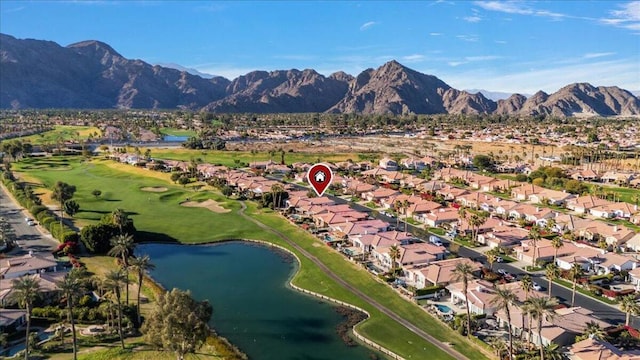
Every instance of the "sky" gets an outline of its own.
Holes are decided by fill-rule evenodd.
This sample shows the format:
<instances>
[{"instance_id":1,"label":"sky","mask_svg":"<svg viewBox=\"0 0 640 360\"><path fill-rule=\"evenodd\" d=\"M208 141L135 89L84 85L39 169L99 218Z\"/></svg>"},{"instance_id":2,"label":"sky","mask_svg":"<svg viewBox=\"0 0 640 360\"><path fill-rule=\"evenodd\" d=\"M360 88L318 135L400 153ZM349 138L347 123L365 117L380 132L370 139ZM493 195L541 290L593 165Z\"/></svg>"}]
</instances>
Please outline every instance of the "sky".
<instances>
[{"instance_id":1,"label":"sky","mask_svg":"<svg viewBox=\"0 0 640 360\"><path fill-rule=\"evenodd\" d=\"M231 79L254 70L304 69L312 68L325 75L341 70L354 75L368 68L376 68L393 59L412 69L435 76L457 89L481 89L514 93L532 94L539 90L551 93L570 83L587 82L599 86L617 86L630 90L640 90L640 1L387 1L152 1L20 1L0 0L0 32L19 38L29 38L53 41L63 46L85 40L98 40L107 43L126 58L139 59L152 64L173 63Z\"/></svg>"}]
</instances>

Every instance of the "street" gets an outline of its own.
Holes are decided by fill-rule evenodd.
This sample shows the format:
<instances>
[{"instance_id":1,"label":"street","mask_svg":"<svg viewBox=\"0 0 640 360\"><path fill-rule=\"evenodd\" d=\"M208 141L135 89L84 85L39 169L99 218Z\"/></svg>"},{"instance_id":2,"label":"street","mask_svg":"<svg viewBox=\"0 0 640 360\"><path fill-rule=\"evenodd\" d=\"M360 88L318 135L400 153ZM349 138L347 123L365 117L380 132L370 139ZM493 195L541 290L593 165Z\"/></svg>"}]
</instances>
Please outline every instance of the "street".
<instances>
[{"instance_id":1,"label":"street","mask_svg":"<svg viewBox=\"0 0 640 360\"><path fill-rule=\"evenodd\" d=\"M12 201L5 192L4 186L0 186L0 216L6 218L15 230L18 247L14 248L10 253L12 255L22 255L30 251L37 252L50 252L56 248L59 243L48 235L44 235L39 231L38 226L30 226L26 224L25 217L31 217L27 212L22 210L20 206Z\"/></svg>"}]
</instances>

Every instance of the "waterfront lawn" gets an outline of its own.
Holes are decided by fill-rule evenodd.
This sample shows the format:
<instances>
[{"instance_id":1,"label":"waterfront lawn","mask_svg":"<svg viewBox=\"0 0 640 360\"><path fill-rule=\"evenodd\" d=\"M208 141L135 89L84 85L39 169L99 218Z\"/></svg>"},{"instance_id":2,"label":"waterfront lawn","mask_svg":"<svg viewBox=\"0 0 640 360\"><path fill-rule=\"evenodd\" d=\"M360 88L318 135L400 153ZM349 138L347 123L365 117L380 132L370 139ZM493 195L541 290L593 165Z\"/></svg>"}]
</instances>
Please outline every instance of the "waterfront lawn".
<instances>
[{"instance_id":1,"label":"waterfront lawn","mask_svg":"<svg viewBox=\"0 0 640 360\"><path fill-rule=\"evenodd\" d=\"M261 222L286 234L306 250L318 258L327 266L349 283L365 293L441 341L454 343L453 348L470 358L477 359L486 359L485 355L461 336L425 312L416 305L402 298L387 285L376 280L363 268L346 260L342 255L318 241L305 231L289 223L281 217L270 211L258 211L253 207L249 207L247 213ZM362 299L334 282L306 258L302 258L302 270L294 277L294 284L358 306L369 311L372 317L358 327L363 335L407 358L424 358L426 353L431 358L449 358L449 356L431 344L425 341L371 306ZM277 242L282 245L282 241Z\"/></svg>"},{"instance_id":2,"label":"waterfront lawn","mask_svg":"<svg viewBox=\"0 0 640 360\"><path fill-rule=\"evenodd\" d=\"M252 162L272 160L279 163L281 159L280 153L271 156L268 151L259 152L253 155L248 151L227 151L205 150L177 149L173 148L150 148L151 152L151 157L155 158L188 161L192 159L200 159L207 163L218 164L233 167L237 166L235 160L247 164ZM296 162L301 162L314 163L320 161L340 162L349 159L356 161L359 159L357 153L335 153L329 154L298 152L285 152L284 157L285 163L289 165ZM146 150L142 149L143 153Z\"/></svg>"},{"instance_id":3,"label":"waterfront lawn","mask_svg":"<svg viewBox=\"0 0 640 360\"><path fill-rule=\"evenodd\" d=\"M100 137L102 133L99 128L91 126L79 126L55 125L53 130L48 131L38 134L17 138L15 139L34 144L56 144L60 142L80 140L85 140L96 132Z\"/></svg>"}]
</instances>

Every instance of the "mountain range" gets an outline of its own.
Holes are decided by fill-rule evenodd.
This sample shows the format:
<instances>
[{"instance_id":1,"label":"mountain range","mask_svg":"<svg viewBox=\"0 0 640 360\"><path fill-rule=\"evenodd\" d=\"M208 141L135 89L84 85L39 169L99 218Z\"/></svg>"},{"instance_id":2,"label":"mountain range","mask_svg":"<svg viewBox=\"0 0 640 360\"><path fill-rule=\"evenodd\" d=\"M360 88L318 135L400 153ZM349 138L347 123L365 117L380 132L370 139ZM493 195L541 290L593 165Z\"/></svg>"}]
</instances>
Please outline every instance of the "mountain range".
<instances>
[{"instance_id":1,"label":"mountain range","mask_svg":"<svg viewBox=\"0 0 640 360\"><path fill-rule=\"evenodd\" d=\"M0 33L0 109L47 108L194 109L214 112L287 113L321 112L338 113L386 114L479 114L572 116L576 115L629 116L640 114L640 100L629 91L613 86L593 86L587 83L569 84L551 95L540 91L531 96L498 94L502 99L495 101L488 98L480 91L476 93L454 89L437 77L412 70L395 61L388 62L376 69L368 69L355 76L340 72L325 76L311 69L300 70L254 71L232 80L217 76L204 78L176 65L166 66L152 65L140 60L127 59L105 43L91 40L72 44L64 47L50 41L17 38Z\"/></svg>"}]
</instances>

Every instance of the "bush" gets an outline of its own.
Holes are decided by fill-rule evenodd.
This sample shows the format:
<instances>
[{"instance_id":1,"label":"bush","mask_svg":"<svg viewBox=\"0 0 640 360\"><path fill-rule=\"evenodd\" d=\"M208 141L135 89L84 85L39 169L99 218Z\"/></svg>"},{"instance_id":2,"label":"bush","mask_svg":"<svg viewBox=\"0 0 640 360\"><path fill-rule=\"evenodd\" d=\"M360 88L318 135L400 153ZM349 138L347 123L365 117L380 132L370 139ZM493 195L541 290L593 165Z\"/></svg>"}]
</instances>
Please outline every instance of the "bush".
<instances>
[{"instance_id":1,"label":"bush","mask_svg":"<svg viewBox=\"0 0 640 360\"><path fill-rule=\"evenodd\" d=\"M35 205L30 208L29 211L32 215L33 217L37 218L40 213L46 211L48 207L40 205Z\"/></svg>"},{"instance_id":2,"label":"bush","mask_svg":"<svg viewBox=\"0 0 640 360\"><path fill-rule=\"evenodd\" d=\"M444 286L432 286L430 287L426 287L422 289L417 289L415 292L416 296L422 296L435 293L444 288L442 287Z\"/></svg>"}]
</instances>

